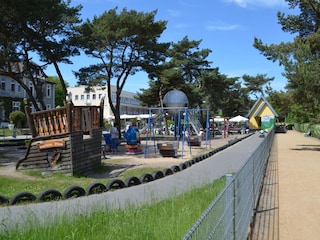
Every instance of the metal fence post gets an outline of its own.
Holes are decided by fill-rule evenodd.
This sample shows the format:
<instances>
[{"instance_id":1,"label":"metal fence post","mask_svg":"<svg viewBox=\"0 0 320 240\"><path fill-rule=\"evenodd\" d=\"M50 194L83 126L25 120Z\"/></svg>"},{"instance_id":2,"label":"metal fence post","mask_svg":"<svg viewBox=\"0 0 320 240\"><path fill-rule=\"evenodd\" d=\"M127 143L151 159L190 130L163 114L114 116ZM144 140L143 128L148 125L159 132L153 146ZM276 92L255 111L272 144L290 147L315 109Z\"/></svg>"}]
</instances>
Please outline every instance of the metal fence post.
<instances>
[{"instance_id":1,"label":"metal fence post","mask_svg":"<svg viewBox=\"0 0 320 240\"><path fill-rule=\"evenodd\" d=\"M225 232L227 233L229 230L229 224L232 224L232 229L231 229L233 238L234 240L235 234L234 236L235 231L234 224L233 225L234 219L234 211L235 213L234 204L234 197L235 193L234 192L234 188L233 175L231 174L226 174L226 183L228 187L226 193L226 213L227 211L226 218L226 228Z\"/></svg>"}]
</instances>

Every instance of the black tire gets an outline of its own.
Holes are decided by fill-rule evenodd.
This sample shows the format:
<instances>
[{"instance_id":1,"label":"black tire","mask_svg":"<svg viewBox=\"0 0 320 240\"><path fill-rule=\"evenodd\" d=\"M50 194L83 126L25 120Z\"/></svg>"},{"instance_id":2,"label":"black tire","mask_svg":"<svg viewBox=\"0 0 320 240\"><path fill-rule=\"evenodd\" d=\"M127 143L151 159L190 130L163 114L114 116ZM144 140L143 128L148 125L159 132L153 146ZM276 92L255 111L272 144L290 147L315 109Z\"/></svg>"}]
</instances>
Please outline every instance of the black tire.
<instances>
[{"instance_id":1,"label":"black tire","mask_svg":"<svg viewBox=\"0 0 320 240\"><path fill-rule=\"evenodd\" d=\"M191 164L190 160L187 161L183 163L185 163L187 167L191 167L192 166L192 162Z\"/></svg>"},{"instance_id":2,"label":"black tire","mask_svg":"<svg viewBox=\"0 0 320 240\"><path fill-rule=\"evenodd\" d=\"M125 181L125 185L128 187L139 185L141 184L140 179L134 176L130 177L128 177Z\"/></svg>"},{"instance_id":3,"label":"black tire","mask_svg":"<svg viewBox=\"0 0 320 240\"><path fill-rule=\"evenodd\" d=\"M123 181L119 179L114 179L110 181L109 181L106 186L107 190L107 191L112 190L121 189L126 187Z\"/></svg>"},{"instance_id":4,"label":"black tire","mask_svg":"<svg viewBox=\"0 0 320 240\"><path fill-rule=\"evenodd\" d=\"M165 177L164 176L163 172L158 170L156 172L155 170L152 174L152 175L155 180L158 179Z\"/></svg>"},{"instance_id":5,"label":"black tire","mask_svg":"<svg viewBox=\"0 0 320 240\"><path fill-rule=\"evenodd\" d=\"M101 183L93 183L89 185L86 189L86 191L87 195L98 194L102 193L107 191L107 189L105 185Z\"/></svg>"},{"instance_id":6,"label":"black tire","mask_svg":"<svg viewBox=\"0 0 320 240\"><path fill-rule=\"evenodd\" d=\"M171 170L175 173L181 171L180 167L176 165L175 165L171 167Z\"/></svg>"},{"instance_id":7,"label":"black tire","mask_svg":"<svg viewBox=\"0 0 320 240\"><path fill-rule=\"evenodd\" d=\"M15 205L21 203L32 202L36 200L36 196L33 194L29 192L22 192L17 194L9 201L10 206L11 205Z\"/></svg>"},{"instance_id":8,"label":"black tire","mask_svg":"<svg viewBox=\"0 0 320 240\"><path fill-rule=\"evenodd\" d=\"M146 174L142 174L140 177L140 181L141 183L145 183L153 181L154 179L152 175L148 173L144 173Z\"/></svg>"},{"instance_id":9,"label":"black tire","mask_svg":"<svg viewBox=\"0 0 320 240\"><path fill-rule=\"evenodd\" d=\"M184 163L180 163L179 166L181 170L183 170L187 168L187 165Z\"/></svg>"},{"instance_id":10,"label":"black tire","mask_svg":"<svg viewBox=\"0 0 320 240\"><path fill-rule=\"evenodd\" d=\"M72 186L68 188L67 188L64 193L63 196L64 199L75 198L82 197L80 196L85 196L86 194L85 190L82 187L78 186Z\"/></svg>"},{"instance_id":11,"label":"black tire","mask_svg":"<svg viewBox=\"0 0 320 240\"><path fill-rule=\"evenodd\" d=\"M58 201L58 200L62 199L62 194L58 191L54 189L48 189L39 194L38 198L37 196L37 201L44 202L54 201Z\"/></svg>"},{"instance_id":12,"label":"black tire","mask_svg":"<svg viewBox=\"0 0 320 240\"><path fill-rule=\"evenodd\" d=\"M0 205L4 204L8 204L9 203L9 199L3 195L0 194Z\"/></svg>"},{"instance_id":13,"label":"black tire","mask_svg":"<svg viewBox=\"0 0 320 240\"><path fill-rule=\"evenodd\" d=\"M162 171L165 177L166 176L174 174L173 173L173 172L170 168L166 168Z\"/></svg>"}]
</instances>

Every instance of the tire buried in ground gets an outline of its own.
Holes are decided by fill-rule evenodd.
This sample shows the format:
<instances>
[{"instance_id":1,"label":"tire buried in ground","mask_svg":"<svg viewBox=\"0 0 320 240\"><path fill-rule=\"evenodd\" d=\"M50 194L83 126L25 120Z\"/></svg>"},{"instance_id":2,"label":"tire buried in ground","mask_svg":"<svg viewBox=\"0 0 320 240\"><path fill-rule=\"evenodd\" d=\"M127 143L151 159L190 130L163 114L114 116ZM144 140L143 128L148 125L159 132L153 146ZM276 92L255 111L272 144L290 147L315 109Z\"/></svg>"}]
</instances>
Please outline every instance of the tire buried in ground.
<instances>
[{"instance_id":1,"label":"tire buried in ground","mask_svg":"<svg viewBox=\"0 0 320 240\"><path fill-rule=\"evenodd\" d=\"M9 199L3 195L0 194L0 205L3 204L8 204L9 203Z\"/></svg>"},{"instance_id":2,"label":"tire buried in ground","mask_svg":"<svg viewBox=\"0 0 320 240\"><path fill-rule=\"evenodd\" d=\"M33 194L29 192L23 192L16 194L9 202L10 205L15 205L21 203L23 203L32 202L36 200L36 196Z\"/></svg>"},{"instance_id":3,"label":"tire buried in ground","mask_svg":"<svg viewBox=\"0 0 320 240\"><path fill-rule=\"evenodd\" d=\"M192 164L190 160L185 162L183 163L185 163L187 167L191 167L192 165Z\"/></svg>"},{"instance_id":4,"label":"tire buried in ground","mask_svg":"<svg viewBox=\"0 0 320 240\"><path fill-rule=\"evenodd\" d=\"M126 186L124 182L122 180L118 179L114 179L110 181L109 181L106 186L108 192L110 190L115 190L125 188Z\"/></svg>"},{"instance_id":5,"label":"tire buried in ground","mask_svg":"<svg viewBox=\"0 0 320 240\"><path fill-rule=\"evenodd\" d=\"M175 173L181 171L180 167L176 165L175 165L171 167L171 170Z\"/></svg>"},{"instance_id":6,"label":"tire buried in ground","mask_svg":"<svg viewBox=\"0 0 320 240\"><path fill-rule=\"evenodd\" d=\"M132 177L128 177L125 181L125 185L128 187L139 185L141 184L140 179L134 176L130 176Z\"/></svg>"},{"instance_id":7,"label":"tire buried in ground","mask_svg":"<svg viewBox=\"0 0 320 240\"><path fill-rule=\"evenodd\" d=\"M154 179L152 175L148 173L144 173L146 174L142 174L140 177L140 181L141 183L145 183L153 181Z\"/></svg>"},{"instance_id":8,"label":"tire buried in ground","mask_svg":"<svg viewBox=\"0 0 320 240\"><path fill-rule=\"evenodd\" d=\"M181 170L183 170L187 168L187 165L184 163L180 163L179 166Z\"/></svg>"},{"instance_id":9,"label":"tire buried in ground","mask_svg":"<svg viewBox=\"0 0 320 240\"><path fill-rule=\"evenodd\" d=\"M101 183L93 183L89 185L86 190L87 195L98 194L102 193L107 191L107 189L105 185Z\"/></svg>"},{"instance_id":10,"label":"tire buried in ground","mask_svg":"<svg viewBox=\"0 0 320 240\"><path fill-rule=\"evenodd\" d=\"M173 172L170 168L166 168L162 171L165 176L172 175L173 173Z\"/></svg>"},{"instance_id":11,"label":"tire buried in ground","mask_svg":"<svg viewBox=\"0 0 320 240\"><path fill-rule=\"evenodd\" d=\"M64 193L63 196L66 199L73 198L77 198L83 196L87 195L86 194L85 190L82 187L78 186L72 186L68 188L67 188Z\"/></svg>"},{"instance_id":12,"label":"tire buried in ground","mask_svg":"<svg viewBox=\"0 0 320 240\"><path fill-rule=\"evenodd\" d=\"M62 199L62 195L58 190L54 189L48 189L44 191L38 195L37 200L37 201L42 202L57 201L61 199Z\"/></svg>"},{"instance_id":13,"label":"tire buried in ground","mask_svg":"<svg viewBox=\"0 0 320 240\"><path fill-rule=\"evenodd\" d=\"M165 177L164 176L163 172L161 171L154 171L152 174L152 175L155 180L158 179Z\"/></svg>"}]
</instances>

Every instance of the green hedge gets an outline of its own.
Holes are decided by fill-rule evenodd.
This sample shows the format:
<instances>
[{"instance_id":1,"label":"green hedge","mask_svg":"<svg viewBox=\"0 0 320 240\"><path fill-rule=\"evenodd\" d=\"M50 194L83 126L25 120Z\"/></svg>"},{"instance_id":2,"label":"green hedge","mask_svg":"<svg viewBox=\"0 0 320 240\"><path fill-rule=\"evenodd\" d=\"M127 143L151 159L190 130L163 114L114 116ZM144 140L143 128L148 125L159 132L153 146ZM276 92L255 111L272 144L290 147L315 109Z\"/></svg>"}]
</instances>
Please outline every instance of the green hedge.
<instances>
[{"instance_id":1,"label":"green hedge","mask_svg":"<svg viewBox=\"0 0 320 240\"><path fill-rule=\"evenodd\" d=\"M304 123L300 124L294 124L295 129L300 132L304 133L308 132L308 129L312 130L311 131L311 136L314 137L319 138L320 140L320 124L313 124L307 123Z\"/></svg>"}]
</instances>

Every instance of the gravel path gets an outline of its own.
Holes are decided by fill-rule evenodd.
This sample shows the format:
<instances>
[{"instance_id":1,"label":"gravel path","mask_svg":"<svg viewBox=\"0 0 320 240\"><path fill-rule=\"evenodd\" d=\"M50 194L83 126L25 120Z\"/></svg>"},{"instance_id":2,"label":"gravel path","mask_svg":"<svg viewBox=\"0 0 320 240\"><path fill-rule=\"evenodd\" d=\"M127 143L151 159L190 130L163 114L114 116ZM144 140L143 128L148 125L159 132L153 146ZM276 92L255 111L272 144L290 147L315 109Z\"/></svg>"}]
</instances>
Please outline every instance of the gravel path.
<instances>
[{"instance_id":1,"label":"gravel path","mask_svg":"<svg viewBox=\"0 0 320 240\"><path fill-rule=\"evenodd\" d=\"M315 240L319 239L320 233L320 194L320 158L319 154L320 148L320 140L312 137L305 137L302 133L295 131L289 131L285 134L276 134L273 143L264 183L258 209L252 237L253 240L303 240L301 239Z\"/></svg>"}]
</instances>

